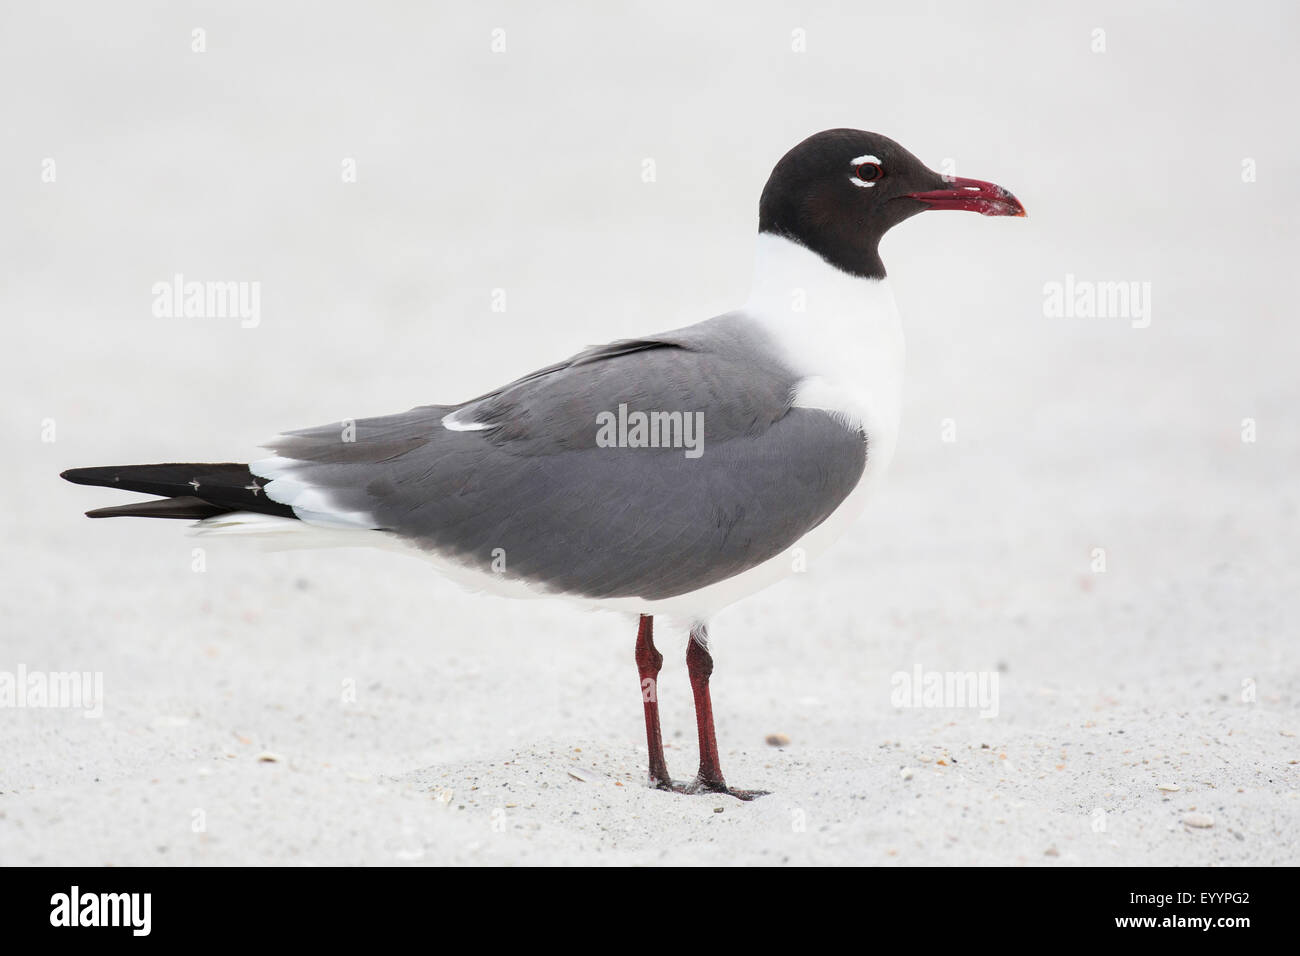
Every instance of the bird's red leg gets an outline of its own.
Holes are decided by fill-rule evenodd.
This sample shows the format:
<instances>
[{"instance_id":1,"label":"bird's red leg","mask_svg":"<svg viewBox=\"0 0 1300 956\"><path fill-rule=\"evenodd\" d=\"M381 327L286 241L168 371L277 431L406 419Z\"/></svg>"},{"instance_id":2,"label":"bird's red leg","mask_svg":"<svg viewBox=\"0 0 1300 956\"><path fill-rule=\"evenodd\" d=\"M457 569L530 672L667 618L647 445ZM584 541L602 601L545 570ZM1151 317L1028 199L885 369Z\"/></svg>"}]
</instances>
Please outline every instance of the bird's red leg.
<instances>
[{"instance_id":1,"label":"bird's red leg","mask_svg":"<svg viewBox=\"0 0 1300 956\"><path fill-rule=\"evenodd\" d=\"M658 708L658 680L663 658L655 647L653 640L653 617L641 614L636 645L636 659L641 683L649 760L649 776L651 786L663 789L670 789L672 785L666 766L663 748Z\"/></svg>"},{"instance_id":2,"label":"bird's red leg","mask_svg":"<svg viewBox=\"0 0 1300 956\"><path fill-rule=\"evenodd\" d=\"M724 792L743 800L750 800L767 793L763 791L736 790L727 786L721 771L710 698L709 681L713 668L713 660L707 649L707 632L702 624L692 628L687 651L687 666L695 703L700 755L700 767L695 781L687 788L687 792Z\"/></svg>"}]
</instances>

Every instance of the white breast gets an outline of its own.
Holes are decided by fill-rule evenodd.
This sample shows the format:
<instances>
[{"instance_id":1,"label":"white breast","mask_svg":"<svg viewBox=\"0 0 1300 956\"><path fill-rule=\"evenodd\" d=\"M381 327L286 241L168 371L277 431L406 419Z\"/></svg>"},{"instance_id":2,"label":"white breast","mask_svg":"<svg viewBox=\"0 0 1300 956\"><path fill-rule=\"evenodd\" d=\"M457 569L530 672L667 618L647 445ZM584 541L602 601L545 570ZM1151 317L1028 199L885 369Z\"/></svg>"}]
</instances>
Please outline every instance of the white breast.
<instances>
[{"instance_id":1,"label":"white breast","mask_svg":"<svg viewBox=\"0 0 1300 956\"><path fill-rule=\"evenodd\" d=\"M762 324L777 342L788 365L801 376L795 390L795 406L822 408L867 432L871 465L883 467L893 455L900 414L905 348L900 318L887 279L864 279L836 270L813 252L785 238L763 232L758 238L754 285L744 311Z\"/></svg>"}]
</instances>

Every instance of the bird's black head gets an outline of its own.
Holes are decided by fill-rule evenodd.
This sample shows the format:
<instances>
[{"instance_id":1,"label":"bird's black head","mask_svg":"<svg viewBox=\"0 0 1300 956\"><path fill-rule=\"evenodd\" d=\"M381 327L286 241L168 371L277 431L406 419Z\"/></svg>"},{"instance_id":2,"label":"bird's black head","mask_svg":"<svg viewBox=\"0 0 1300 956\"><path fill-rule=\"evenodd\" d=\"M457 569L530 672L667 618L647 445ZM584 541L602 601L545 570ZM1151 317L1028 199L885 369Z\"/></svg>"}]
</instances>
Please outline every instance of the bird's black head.
<instances>
[{"instance_id":1,"label":"bird's black head","mask_svg":"<svg viewBox=\"0 0 1300 956\"><path fill-rule=\"evenodd\" d=\"M794 147L776 164L760 199L760 231L781 235L809 248L835 267L851 274L880 279L886 274L877 249L881 236L896 224L929 208L966 209L988 215L1025 216L1024 208L1010 192L991 183L953 177L945 178L931 170L895 141L875 133L850 129L834 129L815 134Z\"/></svg>"}]
</instances>

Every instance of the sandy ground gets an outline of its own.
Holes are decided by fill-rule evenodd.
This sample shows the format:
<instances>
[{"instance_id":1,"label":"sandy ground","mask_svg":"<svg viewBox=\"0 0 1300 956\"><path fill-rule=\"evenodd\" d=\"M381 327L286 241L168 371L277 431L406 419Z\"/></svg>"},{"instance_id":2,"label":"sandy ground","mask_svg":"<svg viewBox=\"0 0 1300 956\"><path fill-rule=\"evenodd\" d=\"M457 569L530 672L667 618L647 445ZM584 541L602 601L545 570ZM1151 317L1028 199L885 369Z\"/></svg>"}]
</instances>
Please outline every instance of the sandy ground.
<instances>
[{"instance_id":1,"label":"sandy ground","mask_svg":"<svg viewBox=\"0 0 1300 956\"><path fill-rule=\"evenodd\" d=\"M1300 134L1277 119L1278 91L1296 89L1295 11L1261 4L1253 17L1089 4L1085 14L936 7L924 17L791 13L749 3L744 18L649 4L598 20L569 7L540 16L498 5L452 17L367 6L366 14L158 4L2 14L0 60L11 146L0 157L4 423L0 671L88 671L103 675L103 716L40 707L0 708L0 864L1300 864L1297 434L1293 283ZM464 593L408 557L371 551L275 553L195 541L178 522L86 521L80 512L124 498L59 482L63 467L132 461L245 460L276 430L467 397L593 342L693 321L737 305L746 291L756 196L775 158L805 134L836 124L880 129L934 164L1009 185L1031 210L1026 221L926 215L891 234L883 250L909 334L909 381L901 444L890 479L860 524L807 572L726 611L713 622L715 711L730 783L772 791L756 803L648 791L631 621L548 602L514 602ZM150 288L175 274L264 284L261 320L154 318ZM1066 278L1151 282L1152 322L1044 315L1044 284ZM997 675L997 716L962 707L895 707L892 676L922 670ZM663 628L662 704L670 767L689 778L697 760L682 633ZM191 52L192 28L207 29L207 53ZM340 182L346 157L357 159L358 182Z\"/></svg>"}]
</instances>

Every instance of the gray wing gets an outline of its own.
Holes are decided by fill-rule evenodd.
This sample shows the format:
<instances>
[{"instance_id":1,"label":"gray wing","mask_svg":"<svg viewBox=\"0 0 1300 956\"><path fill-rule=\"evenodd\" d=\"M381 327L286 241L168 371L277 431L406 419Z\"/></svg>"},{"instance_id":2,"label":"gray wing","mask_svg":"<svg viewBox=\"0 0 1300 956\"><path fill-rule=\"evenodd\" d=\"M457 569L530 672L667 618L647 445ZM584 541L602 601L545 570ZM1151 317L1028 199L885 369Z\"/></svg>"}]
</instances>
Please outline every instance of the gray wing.
<instances>
[{"instance_id":1,"label":"gray wing","mask_svg":"<svg viewBox=\"0 0 1300 956\"><path fill-rule=\"evenodd\" d=\"M866 458L865 437L821 410L791 407L794 379L744 316L730 315L664 335L596 347L459 406L426 406L396 415L358 420L350 442L341 423L290 433L273 442L275 469L252 467L284 482L267 485L268 495L291 506L300 489L310 489L314 517L325 500L330 512L355 517L429 550L488 572L497 553L504 557L504 574L552 591L594 598L637 597L656 601L724 580L778 554L824 520L847 497L862 475ZM617 416L620 404L629 412L702 414L703 438L697 458L681 447L605 447L600 441L600 422ZM458 431L442 424L450 414Z\"/></svg>"}]
</instances>

